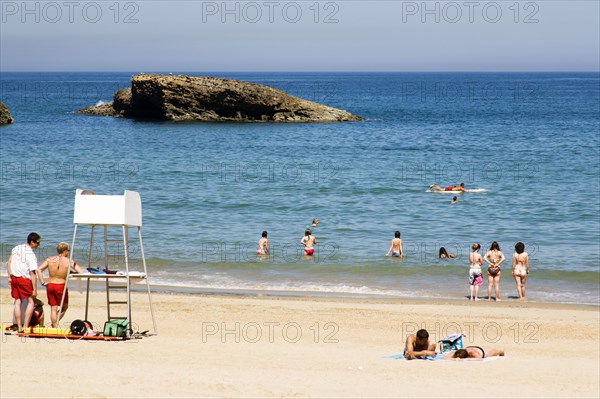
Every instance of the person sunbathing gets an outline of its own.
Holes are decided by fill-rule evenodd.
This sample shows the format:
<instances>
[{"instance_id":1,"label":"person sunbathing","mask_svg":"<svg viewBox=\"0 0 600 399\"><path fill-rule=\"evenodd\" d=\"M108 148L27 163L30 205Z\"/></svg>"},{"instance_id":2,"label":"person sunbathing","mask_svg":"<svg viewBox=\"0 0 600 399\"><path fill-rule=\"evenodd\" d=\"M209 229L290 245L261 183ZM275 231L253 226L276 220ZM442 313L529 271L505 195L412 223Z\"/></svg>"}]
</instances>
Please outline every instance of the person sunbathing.
<instances>
[{"instance_id":1,"label":"person sunbathing","mask_svg":"<svg viewBox=\"0 0 600 399\"><path fill-rule=\"evenodd\" d=\"M404 351L404 355L407 360L417 359L418 358L423 359L429 356L433 357L436 355L435 350L436 344L435 342L431 343L429 340L429 333L424 329L419 329L415 335L408 335L406 339L405 347Z\"/></svg>"},{"instance_id":2,"label":"person sunbathing","mask_svg":"<svg viewBox=\"0 0 600 399\"><path fill-rule=\"evenodd\" d=\"M496 356L504 356L504 350L494 349L490 349L486 352L482 347L476 346L467 346L466 348L453 351L444 356L444 359L449 360L474 359L483 359L487 357Z\"/></svg>"}]
</instances>

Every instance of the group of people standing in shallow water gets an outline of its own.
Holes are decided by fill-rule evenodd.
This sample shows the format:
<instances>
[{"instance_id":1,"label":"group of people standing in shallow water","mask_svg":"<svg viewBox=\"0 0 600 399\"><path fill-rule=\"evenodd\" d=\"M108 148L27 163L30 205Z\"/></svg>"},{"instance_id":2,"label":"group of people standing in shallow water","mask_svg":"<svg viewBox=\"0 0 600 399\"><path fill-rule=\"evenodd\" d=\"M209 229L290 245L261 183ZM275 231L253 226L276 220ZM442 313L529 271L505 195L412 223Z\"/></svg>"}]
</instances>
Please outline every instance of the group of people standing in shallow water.
<instances>
[{"instance_id":1,"label":"group of people standing in shallow water","mask_svg":"<svg viewBox=\"0 0 600 399\"><path fill-rule=\"evenodd\" d=\"M483 283L483 274L482 267L483 263L487 262L488 292L488 302L492 297L492 288L495 292L495 301L500 301L499 294L499 286L501 275L501 265L506 259L500 248L498 242L494 241L483 257L479 252L481 248L480 243L475 243L471 246L472 251L469 255L469 300L478 301L479 288ZM519 300L525 299L525 285L529 271L528 255L522 242L516 242L515 247L515 252L512 259L512 274L515 280ZM404 256L400 230L395 232L386 256L402 258ZM314 255L314 245L318 242L312 234L311 229L307 228L304 236L300 242L304 247L304 254L309 257ZM268 235L267 231L263 231L258 243L257 255L260 256L269 254ZM456 255L447 252L446 248L440 247L439 254L439 259L455 259ZM314 218L311 227L317 227L318 219Z\"/></svg>"},{"instance_id":2,"label":"group of people standing in shallow water","mask_svg":"<svg viewBox=\"0 0 600 399\"><path fill-rule=\"evenodd\" d=\"M500 302L499 295L499 285L501 274L501 264L505 261L505 257L501 250L498 243L494 240L483 258L479 253L481 247L479 243L472 244L472 251L469 255L469 299L472 301L478 301L478 294L479 288L483 283L483 278L482 267L484 261L488 264L487 272L488 280L488 301L491 301L492 287L495 291L495 300ZM525 285L529 270L528 254L524 251L526 246L521 242L515 243L515 250L512 261L512 274L515 280L519 299L521 300L525 298ZM386 256L403 257L401 235L399 231L396 231ZM447 252L446 248L440 247L438 255L440 259L455 259L456 255Z\"/></svg>"},{"instance_id":3,"label":"group of people standing in shallow water","mask_svg":"<svg viewBox=\"0 0 600 399\"><path fill-rule=\"evenodd\" d=\"M483 258L479 253L481 247L479 243L472 244L472 251L469 255L469 299L472 301L478 301L478 294L479 288L483 283L483 276L482 267L484 261L488 264L487 270L488 282L488 301L491 301L492 288L494 288L496 301L500 301L499 296L499 285L501 274L501 264L505 261L505 257L500 248L498 242L494 241ZM521 300L525 298L525 285L529 270L528 254L524 251L526 246L521 242L515 243L515 250L512 261L512 274L515 280L519 299ZM403 257L401 233L396 231L395 236L392 240L386 256L399 257ZM441 247L438 255L440 259L455 259L456 255L447 252L445 248Z\"/></svg>"},{"instance_id":4,"label":"group of people standing in shallow water","mask_svg":"<svg viewBox=\"0 0 600 399\"><path fill-rule=\"evenodd\" d=\"M483 258L479 253L481 246L477 243L472 244L472 251L469 255L469 282L470 300L477 301L479 288L483 283L482 265L485 261L488 265L487 269L488 283L488 301L491 301L492 287L494 287L495 293L495 300L500 302L499 295L499 285L501 274L501 264L505 261L505 257L501 250L498 243L494 240ZM515 280L519 299L521 300L525 298L525 284L529 271L528 253L524 251L526 246L521 242L515 243L515 252L512 259L512 274Z\"/></svg>"}]
</instances>

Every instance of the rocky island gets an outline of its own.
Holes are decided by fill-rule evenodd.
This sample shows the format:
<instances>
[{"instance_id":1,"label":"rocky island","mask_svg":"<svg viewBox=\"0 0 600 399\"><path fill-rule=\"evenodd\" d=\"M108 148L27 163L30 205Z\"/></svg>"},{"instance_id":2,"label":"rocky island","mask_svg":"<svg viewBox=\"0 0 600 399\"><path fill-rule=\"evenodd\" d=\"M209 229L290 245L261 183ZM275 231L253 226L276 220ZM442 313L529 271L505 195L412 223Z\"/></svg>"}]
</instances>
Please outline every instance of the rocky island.
<instances>
[{"instance_id":1,"label":"rocky island","mask_svg":"<svg viewBox=\"0 0 600 399\"><path fill-rule=\"evenodd\" d=\"M348 112L291 96L283 91L261 84L214 77L197 77L178 75L142 74L131 77L131 87L117 91L114 95L113 102L89 107L82 109L77 113L105 116L154 119L172 121L221 121L244 122L324 122L357 121L364 119Z\"/></svg>"},{"instance_id":2,"label":"rocky island","mask_svg":"<svg viewBox=\"0 0 600 399\"><path fill-rule=\"evenodd\" d=\"M13 123L14 121L7 107L1 102L0 103L0 125L9 124Z\"/></svg>"}]
</instances>

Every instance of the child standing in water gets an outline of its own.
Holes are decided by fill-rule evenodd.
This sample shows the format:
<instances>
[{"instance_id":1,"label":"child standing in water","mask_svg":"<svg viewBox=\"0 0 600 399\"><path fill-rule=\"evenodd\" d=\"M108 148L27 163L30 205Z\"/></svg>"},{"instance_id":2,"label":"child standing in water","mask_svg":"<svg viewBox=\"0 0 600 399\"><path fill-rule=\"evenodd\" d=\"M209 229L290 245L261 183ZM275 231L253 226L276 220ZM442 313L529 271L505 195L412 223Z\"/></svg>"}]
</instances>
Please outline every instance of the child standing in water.
<instances>
[{"instance_id":1,"label":"child standing in water","mask_svg":"<svg viewBox=\"0 0 600 399\"><path fill-rule=\"evenodd\" d=\"M469 256L470 263L469 276L469 281L470 301L478 301L478 294L479 288L483 282L481 267L483 260L479 252L480 248L480 244L474 243L472 246L472 251Z\"/></svg>"},{"instance_id":2,"label":"child standing in water","mask_svg":"<svg viewBox=\"0 0 600 399\"><path fill-rule=\"evenodd\" d=\"M267 231L262 231L262 236L259 240L257 250L257 255L260 256L267 254L269 254L269 248L268 241L267 237L268 235Z\"/></svg>"}]
</instances>

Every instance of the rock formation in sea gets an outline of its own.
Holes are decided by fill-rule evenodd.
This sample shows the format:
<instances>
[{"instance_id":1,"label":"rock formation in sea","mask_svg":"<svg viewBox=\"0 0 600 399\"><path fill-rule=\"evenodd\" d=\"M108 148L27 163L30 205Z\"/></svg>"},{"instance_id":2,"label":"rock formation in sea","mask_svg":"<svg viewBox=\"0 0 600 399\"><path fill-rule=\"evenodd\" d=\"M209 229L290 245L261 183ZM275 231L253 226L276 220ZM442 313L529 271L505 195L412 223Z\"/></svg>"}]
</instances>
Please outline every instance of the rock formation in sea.
<instances>
[{"instance_id":1,"label":"rock formation in sea","mask_svg":"<svg viewBox=\"0 0 600 399\"><path fill-rule=\"evenodd\" d=\"M14 119L12 117L9 110L8 109L1 101L0 103L0 125L14 123Z\"/></svg>"},{"instance_id":2,"label":"rock formation in sea","mask_svg":"<svg viewBox=\"0 0 600 399\"><path fill-rule=\"evenodd\" d=\"M348 112L295 97L272 87L255 83L212 77L197 77L178 75L140 74L132 77L131 87L116 92L112 103L107 103L82 109L78 113L119 117L142 118L175 121L223 121L246 122L323 122L358 121L364 119Z\"/></svg>"}]
</instances>

